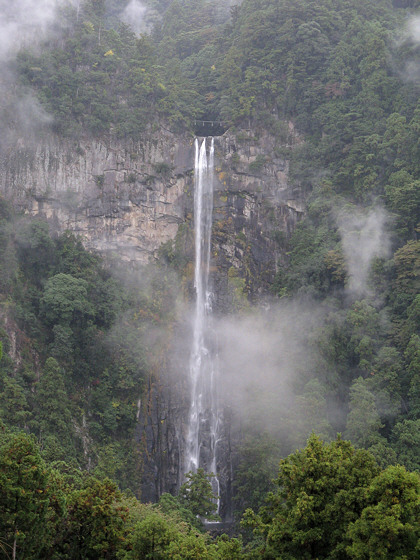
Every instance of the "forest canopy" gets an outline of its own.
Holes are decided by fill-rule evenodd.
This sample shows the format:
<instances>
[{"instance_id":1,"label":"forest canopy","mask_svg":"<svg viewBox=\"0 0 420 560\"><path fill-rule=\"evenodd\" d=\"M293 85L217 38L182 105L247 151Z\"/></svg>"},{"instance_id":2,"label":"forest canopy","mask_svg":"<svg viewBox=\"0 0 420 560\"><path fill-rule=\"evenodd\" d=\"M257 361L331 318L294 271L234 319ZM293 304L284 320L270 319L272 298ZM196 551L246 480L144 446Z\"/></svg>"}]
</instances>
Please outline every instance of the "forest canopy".
<instances>
[{"instance_id":1,"label":"forest canopy","mask_svg":"<svg viewBox=\"0 0 420 560\"><path fill-rule=\"evenodd\" d=\"M166 353L175 328L178 297L187 294L191 276L185 229L159 249L155 264L121 275L112 260L86 250L80 238L69 232L54 234L45 220L24 216L0 197L0 297L2 318L0 376L0 556L23 558L155 558L376 559L415 560L419 555L420 387L420 207L419 0L247 0L233 5L205 0L149 0L143 7L141 26L126 18L128 0L85 0L60 3L54 30L35 45L26 44L5 67L14 82L0 109L5 132L19 126L16 101L36 100L43 128L59 139L136 141L164 126L176 134L195 134L198 121L220 121L239 142L243 130L251 131L257 141L264 133L273 139L273 151L253 161L249 170L258 175L268 160L287 158L289 183L304 192L306 209L294 230L274 240L283 258L275 263L277 272L268 296L275 302L305 302L321 310L323 319L305 342L316 358L294 378L292 404L276 430L265 429L252 419L243 426L234 466L233 496L238 538L210 538L203 530L202 519L213 516L215 500L207 472L189 473L177 496L164 493L157 505L140 504L146 446L136 432L140 398L166 364ZM245 264L239 272L230 269L229 285L245 300L250 279ZM354 258L354 246L366 245L371 231L377 231L376 245L364 260ZM265 422L269 426L272 412L267 406ZM290 143L291 127L300 142ZM239 311L252 309L252 297ZM160 170L163 176L170 165L162 161Z\"/></svg>"}]
</instances>

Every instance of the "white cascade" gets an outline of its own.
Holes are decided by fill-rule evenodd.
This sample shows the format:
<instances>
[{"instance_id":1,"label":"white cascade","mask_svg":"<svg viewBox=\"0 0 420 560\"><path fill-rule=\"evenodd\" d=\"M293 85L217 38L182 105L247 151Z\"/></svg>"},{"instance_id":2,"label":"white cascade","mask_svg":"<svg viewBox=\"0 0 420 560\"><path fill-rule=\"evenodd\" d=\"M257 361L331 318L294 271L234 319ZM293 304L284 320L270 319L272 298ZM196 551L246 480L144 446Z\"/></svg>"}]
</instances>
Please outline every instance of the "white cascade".
<instances>
[{"instance_id":1,"label":"white cascade","mask_svg":"<svg viewBox=\"0 0 420 560\"><path fill-rule=\"evenodd\" d=\"M214 342L215 336L211 327L212 295L209 285L213 202L214 150L214 139L212 138L208 155L205 138L199 146L199 141L195 139L194 212L195 255L194 284L196 295L193 325L193 338L189 365L191 393L191 402L188 423L188 430L186 446L185 463L186 473L201 468L216 475L212 482L214 494L219 495L216 458L218 438L218 430L220 421L217 400L216 376L217 372L217 355Z\"/></svg>"}]
</instances>

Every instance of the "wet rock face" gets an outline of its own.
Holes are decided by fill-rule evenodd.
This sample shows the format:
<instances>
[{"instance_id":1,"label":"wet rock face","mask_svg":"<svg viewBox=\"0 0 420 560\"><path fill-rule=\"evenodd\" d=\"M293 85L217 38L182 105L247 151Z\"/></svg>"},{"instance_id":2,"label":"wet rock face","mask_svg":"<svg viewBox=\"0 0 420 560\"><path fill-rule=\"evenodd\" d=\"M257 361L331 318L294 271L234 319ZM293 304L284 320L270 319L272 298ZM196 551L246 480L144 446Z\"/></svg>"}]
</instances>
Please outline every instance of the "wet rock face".
<instances>
[{"instance_id":1,"label":"wet rock face","mask_svg":"<svg viewBox=\"0 0 420 560\"><path fill-rule=\"evenodd\" d=\"M141 493L142 500L146 502L156 502L162 493L167 492L177 495L180 485L184 482L185 468L185 458L184 451L188 434L187 420L189 415L189 401L190 389L187 375L179 375L180 370L187 372L190 349L185 340L184 360L178 359L176 366L172 363L170 367L172 371L163 372L160 378L150 379L143 395L137 430L137 438L141 443L143 450L143 471ZM220 496L219 513L223 520L233 519L232 456L232 449L235 445L231 435L231 421L229 410L222 415L217 447L217 470ZM210 466L205 446L201 450L202 467Z\"/></svg>"},{"instance_id":2,"label":"wet rock face","mask_svg":"<svg viewBox=\"0 0 420 560\"><path fill-rule=\"evenodd\" d=\"M257 138L252 131L234 135L227 133L216 142L217 159L213 235L214 290L216 295L216 308L224 313L235 310L244 298L255 302L268 292L276 274L278 266L285 262L285 245L304 211L304 201L300 187L289 183L289 162L284 154L300 142L289 123L290 133L285 146L280 146L273 137L263 133Z\"/></svg>"},{"instance_id":3,"label":"wet rock face","mask_svg":"<svg viewBox=\"0 0 420 560\"><path fill-rule=\"evenodd\" d=\"M188 221L192 226L194 145L189 135L178 135L160 128L159 132L146 134L141 142L125 142L114 139L73 141L50 136L37 143L21 138L0 152L0 192L27 213L48 219L56 231L70 230L81 236L88 248L105 252L113 251L126 261L146 262L155 255L161 244L175 238L179 225ZM271 281L277 260L281 257L281 238L290 234L303 210L301 193L288 182L288 161L279 152L278 141L265 133L256 138L254 130L233 134L228 132L216 139L216 165L213 240L213 262L227 278L227 271L233 266L246 281L248 292L252 294ZM287 143L298 142L291 129ZM223 279L216 281L222 287Z\"/></svg>"},{"instance_id":4,"label":"wet rock face","mask_svg":"<svg viewBox=\"0 0 420 560\"><path fill-rule=\"evenodd\" d=\"M169 132L162 131L157 135L145 137L143 142L135 143L130 142L87 140L76 143L50 136L38 145L20 140L2 152L0 164L0 191L27 213L46 218L58 232L68 229L80 235L88 248L106 252L113 251L124 260L146 262L154 255L161 244L175 237L179 224L184 221L184 198L192 183L193 149L192 139L186 136L176 137Z\"/></svg>"},{"instance_id":5,"label":"wet rock face","mask_svg":"<svg viewBox=\"0 0 420 560\"><path fill-rule=\"evenodd\" d=\"M227 135L216 139L216 168L212 244L211 277L214 294L214 312L228 313L237 310L250 299L256 300L268 292L276 272L276 268L285 258L284 252L285 242L292 232L303 213L303 199L299 188L291 186L288 181L288 161L274 156L275 143L270 137L264 137L257 142L238 144L235 137ZM152 404L145 420L147 449L143 493L144 500L157 500L162 491L175 492L183 480L185 438L187 433L185 421L189 412L188 363L190 349L187 343L182 353L185 357L184 362L172 363L173 369L186 372L182 382L175 374L174 381L167 380L160 388L156 385L145 393ZM230 410L225 410L219 437L217 460L217 469L221 495L220 514L225 521L233 518L234 477L237 448L240 441L240 431ZM184 199L187 230L189 239L193 239L192 230L193 193L189 191ZM189 263L192 267L194 256L192 243L187 243ZM189 279L193 296L192 275ZM178 340L175 345L178 349L181 344Z\"/></svg>"},{"instance_id":6,"label":"wet rock face","mask_svg":"<svg viewBox=\"0 0 420 560\"><path fill-rule=\"evenodd\" d=\"M193 267L193 192L194 142L190 136L177 136L164 130L144 136L143 142L135 143L112 140L75 142L51 137L36 145L21 139L0 154L0 192L25 212L48 219L57 233L68 229L80 235L88 248L118 254L122 260L144 263L155 257L160 246L176 237L182 229L189 240L186 244L190 271ZM298 186L290 184L287 152L300 142L289 122L287 136L282 145L268 134L251 131L228 132L215 140L216 169L211 260L211 277L215 313L229 313L260 299L268 293L278 268L285 260L285 243L304 211L304 200ZM156 373L143 392L136 435L143 448L144 463L142 499L155 502L163 492L175 493L183 480L185 464L183 453L187 431L186 423L189 407L188 369L189 349L186 336L174 343L183 360L168 360L168 370ZM225 520L231 518L235 454L239 436L226 410L219 443L218 468L222 498L220 513ZM193 294L192 278L187 278ZM187 344L181 353L179 349L182 343Z\"/></svg>"},{"instance_id":7,"label":"wet rock face","mask_svg":"<svg viewBox=\"0 0 420 560\"><path fill-rule=\"evenodd\" d=\"M184 472L183 463L183 420L188 412L185 396L189 394L186 386L183 398L178 386L162 379L150 379L145 391L137 429L137 436L143 447L143 459L144 463L141 493L142 500L146 502L156 502L162 493L166 492L176 494L183 479Z\"/></svg>"}]
</instances>

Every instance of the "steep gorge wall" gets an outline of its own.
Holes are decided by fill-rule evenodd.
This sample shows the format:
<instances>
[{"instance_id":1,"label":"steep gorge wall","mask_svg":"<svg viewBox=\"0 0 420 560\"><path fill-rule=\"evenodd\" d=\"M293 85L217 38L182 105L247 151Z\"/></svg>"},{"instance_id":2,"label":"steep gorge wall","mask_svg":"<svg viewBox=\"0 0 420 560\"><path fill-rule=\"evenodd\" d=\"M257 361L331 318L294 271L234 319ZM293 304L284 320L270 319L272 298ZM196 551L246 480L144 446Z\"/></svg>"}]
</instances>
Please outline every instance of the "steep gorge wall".
<instances>
[{"instance_id":1,"label":"steep gorge wall","mask_svg":"<svg viewBox=\"0 0 420 560\"><path fill-rule=\"evenodd\" d=\"M192 271L193 255L193 192L194 138L162 130L145 136L142 142L83 140L76 142L49 136L36 145L21 139L1 154L0 171L0 188L2 193L24 212L47 219L55 232L70 230L81 236L87 248L117 254L122 260L141 264L155 258L161 244L173 241L181 233L189 239L184 245ZM215 296L215 312L225 313L236 310L267 293L275 276L278 263L284 261L284 239L290 235L304 210L304 202L299 186L289 184L289 160L282 154L300 142L289 122L289 136L285 147L267 133L252 131L228 132L215 140L216 163L211 274ZM179 371L187 371L189 349L184 347L184 361L172 362L168 371L156 373L145 388L138 417L137 439L143 442L144 456L143 499L155 501L163 491L174 491L182 480L183 466L182 451L185 439L185 419L188 415L188 376L180 376ZM228 496L222 511L228 516L230 511L231 479L231 451L234 445L228 424L223 437L224 456L218 462L224 465L224 489ZM173 341L178 348L182 342ZM192 288L192 275L188 280Z\"/></svg>"},{"instance_id":2,"label":"steep gorge wall","mask_svg":"<svg viewBox=\"0 0 420 560\"><path fill-rule=\"evenodd\" d=\"M59 232L68 229L80 235L88 248L105 252L110 251L129 261L146 262L162 243L175 236L179 225L184 219L184 199L192 170L193 154L191 137L176 137L171 133L162 131L157 135L145 137L144 141L136 143L115 141L111 138L105 141L87 139L76 142L51 136L36 144L32 142L25 143L23 138L3 152L0 165L0 188L2 193L25 212L48 219L54 229Z\"/></svg>"},{"instance_id":3,"label":"steep gorge wall","mask_svg":"<svg viewBox=\"0 0 420 560\"><path fill-rule=\"evenodd\" d=\"M213 247L214 276L217 307L223 311L230 311L239 305L238 296L243 296L254 301L269 290L277 271L278 264L285 261L285 241L291 234L304 211L304 198L299 186L289 182L289 161L284 155L280 155L281 149L277 140L263 131L257 136L255 131L249 130L234 134L228 132L216 142L217 182L214 204ZM300 143L299 137L294 134L291 122L287 146L281 147L290 149Z\"/></svg>"},{"instance_id":4,"label":"steep gorge wall","mask_svg":"<svg viewBox=\"0 0 420 560\"><path fill-rule=\"evenodd\" d=\"M141 142L125 142L110 138L101 141L89 139L75 141L48 135L37 143L22 137L0 152L0 192L24 212L47 219L58 233L67 229L80 235L88 248L105 252L112 251L124 260L144 263L154 256L162 243L175 238L179 224L192 219L193 197L193 138L188 135L177 135L162 129L158 132L146 134ZM290 186L288 180L288 161L276 155L276 140L268 135L247 131L235 134L229 132L215 140L217 168L214 225L214 257L224 256L216 262L241 269L246 253L245 238L252 254L247 260L259 278L263 273L262 263L269 252L271 261L275 260L275 237L279 230L289 235L304 208L300 190Z\"/></svg>"}]
</instances>

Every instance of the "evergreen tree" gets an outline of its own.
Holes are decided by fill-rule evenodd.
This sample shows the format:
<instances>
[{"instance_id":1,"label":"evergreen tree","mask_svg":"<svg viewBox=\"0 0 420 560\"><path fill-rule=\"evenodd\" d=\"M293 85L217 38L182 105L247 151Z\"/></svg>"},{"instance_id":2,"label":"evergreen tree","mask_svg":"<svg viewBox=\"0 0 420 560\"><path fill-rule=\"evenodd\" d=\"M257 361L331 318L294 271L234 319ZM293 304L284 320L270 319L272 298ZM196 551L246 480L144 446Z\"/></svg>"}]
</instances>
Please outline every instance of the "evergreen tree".
<instances>
[{"instance_id":1,"label":"evergreen tree","mask_svg":"<svg viewBox=\"0 0 420 560\"><path fill-rule=\"evenodd\" d=\"M369 390L367 381L360 377L354 381L350 391L350 410L347 419L347 425L345 435L356 445L362 447L368 447L382 440L379 431L383 426L377 407L373 393Z\"/></svg>"},{"instance_id":2,"label":"evergreen tree","mask_svg":"<svg viewBox=\"0 0 420 560\"><path fill-rule=\"evenodd\" d=\"M215 513L217 509L217 501L218 497L213 492L211 480L215 475L205 473L204 469L199 468L196 473L190 472L185 475L187 479L185 483L181 485L179 492L179 500L181 504L190 509L193 514L208 519L215 519L219 517Z\"/></svg>"},{"instance_id":3,"label":"evergreen tree","mask_svg":"<svg viewBox=\"0 0 420 560\"><path fill-rule=\"evenodd\" d=\"M31 415L23 389L14 378L6 377L4 380L4 389L2 393L0 393L0 417L9 427L23 429L27 429L27 424L30 419Z\"/></svg>"},{"instance_id":4,"label":"evergreen tree","mask_svg":"<svg viewBox=\"0 0 420 560\"><path fill-rule=\"evenodd\" d=\"M33 440L26 435L19 433L2 437L0 448L0 532L9 557L18 558L36 559L42 557L42 551L48 543L48 510L51 494L48 471Z\"/></svg>"},{"instance_id":5,"label":"evergreen tree","mask_svg":"<svg viewBox=\"0 0 420 560\"><path fill-rule=\"evenodd\" d=\"M355 450L349 442L338 439L330 444L324 444L314 435L309 438L306 448L281 461L279 475L276 482L280 490L269 498L269 504L263 512L263 518L267 526L266 532L268 557L278 558L283 556L303 560L317 558L338 558L344 553L346 545L344 536L349 522L357 520L366 504L365 490L379 470L373 458L364 450Z\"/></svg>"},{"instance_id":6,"label":"evergreen tree","mask_svg":"<svg viewBox=\"0 0 420 560\"><path fill-rule=\"evenodd\" d=\"M351 559L358 560L383 560L398 559L415 560L420 555L420 479L417 474L409 473L402 467L397 466L388 468L375 478L369 486L366 496L367 505L363 510L359 519L349 525L346 536L352 541L347 550Z\"/></svg>"},{"instance_id":7,"label":"evergreen tree","mask_svg":"<svg viewBox=\"0 0 420 560\"><path fill-rule=\"evenodd\" d=\"M35 402L35 419L32 426L37 430L41 442L48 443L56 447L59 454L55 459L64 459L68 453L74 456L74 432L69 400L65 389L63 373L57 361L53 358L48 358L45 365L41 378L36 387Z\"/></svg>"},{"instance_id":8,"label":"evergreen tree","mask_svg":"<svg viewBox=\"0 0 420 560\"><path fill-rule=\"evenodd\" d=\"M255 527L256 533L264 537L265 542L257 548L258 557L269 559L307 560L320 559L360 560L416 558L419 551L420 509L420 479L416 473L409 473L402 467L389 467L381 472L371 455L364 450L355 450L351 444L339 438L330 444L325 444L313 435L308 441L306 448L293 454L281 461L277 480L278 490L268 496L267 504L257 516L250 509L246 512L244 523Z\"/></svg>"}]
</instances>

